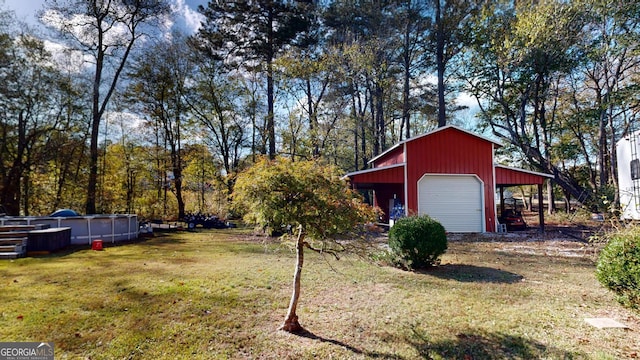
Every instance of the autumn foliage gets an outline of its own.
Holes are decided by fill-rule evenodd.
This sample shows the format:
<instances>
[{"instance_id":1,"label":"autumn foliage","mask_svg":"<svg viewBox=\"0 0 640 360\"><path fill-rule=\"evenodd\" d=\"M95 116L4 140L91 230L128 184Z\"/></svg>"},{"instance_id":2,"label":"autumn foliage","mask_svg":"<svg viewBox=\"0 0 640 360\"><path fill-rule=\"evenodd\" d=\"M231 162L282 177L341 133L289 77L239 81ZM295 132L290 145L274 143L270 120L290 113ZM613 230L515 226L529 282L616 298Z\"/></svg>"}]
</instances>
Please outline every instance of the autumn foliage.
<instances>
[{"instance_id":1,"label":"autumn foliage","mask_svg":"<svg viewBox=\"0 0 640 360\"><path fill-rule=\"evenodd\" d=\"M237 211L244 213L245 221L275 230L279 230L285 227L297 228L301 226L306 238L317 240L327 240L354 230L358 224L362 224L375 220L375 213L372 207L364 203L358 193L351 189L346 181L342 179L340 171L335 167L323 164L319 161L299 161L295 162L282 158L273 161L263 158L250 168L239 174L234 190L234 206Z\"/></svg>"}]
</instances>

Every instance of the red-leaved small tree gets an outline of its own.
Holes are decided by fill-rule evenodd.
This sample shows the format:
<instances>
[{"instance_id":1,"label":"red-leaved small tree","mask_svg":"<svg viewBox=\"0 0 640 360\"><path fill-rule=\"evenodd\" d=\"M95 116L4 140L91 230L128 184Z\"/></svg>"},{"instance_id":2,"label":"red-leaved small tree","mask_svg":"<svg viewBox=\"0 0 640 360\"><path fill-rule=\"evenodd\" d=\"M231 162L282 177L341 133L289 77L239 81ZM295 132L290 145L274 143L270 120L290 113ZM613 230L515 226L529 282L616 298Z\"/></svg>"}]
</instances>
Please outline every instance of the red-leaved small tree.
<instances>
[{"instance_id":1,"label":"red-leaved small tree","mask_svg":"<svg viewBox=\"0 0 640 360\"><path fill-rule=\"evenodd\" d=\"M233 196L235 207L245 212L245 220L273 230L278 230L289 226L296 230L296 250L297 258L294 275L292 295L288 311L281 329L290 332L302 331L296 312L301 286L301 275L304 258L304 247L315 251L335 254L345 249L344 245L334 240L357 230L358 226L374 220L376 213L372 207L362 202L361 197L351 189L335 167L323 164L319 160L293 162L282 157L272 161L265 159L260 160L253 166L238 175Z\"/></svg>"}]
</instances>

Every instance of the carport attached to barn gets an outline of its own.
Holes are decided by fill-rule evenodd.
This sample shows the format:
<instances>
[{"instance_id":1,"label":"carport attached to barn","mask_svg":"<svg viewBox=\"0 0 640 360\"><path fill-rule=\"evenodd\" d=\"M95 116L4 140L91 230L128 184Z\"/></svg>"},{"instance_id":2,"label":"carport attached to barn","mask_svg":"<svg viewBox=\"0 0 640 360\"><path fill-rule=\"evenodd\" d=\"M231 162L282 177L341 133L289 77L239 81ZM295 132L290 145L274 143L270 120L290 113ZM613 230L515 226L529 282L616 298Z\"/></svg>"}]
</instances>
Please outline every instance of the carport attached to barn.
<instances>
[{"instance_id":1,"label":"carport attached to barn","mask_svg":"<svg viewBox=\"0 0 640 360\"><path fill-rule=\"evenodd\" d=\"M418 184L418 189L424 189L420 197L419 209L418 213L433 214L433 210L440 209L439 217L448 215L457 220L463 228L455 229L465 233L464 229L476 229L480 227L478 221L481 217L472 215L482 209L481 191L473 191L475 182L480 188L480 181L476 176L470 175L425 175ZM373 202L375 206L379 206L385 213L384 221L388 221L389 210L388 205L390 199L399 199L404 205L404 163L384 167L365 170L348 174L349 179L354 187L360 190L370 190L374 192ZM500 212L504 209L503 189L507 187L526 185L537 185L538 198L542 200L542 188L545 179L553 177L549 175L500 165L495 165L496 182L500 195ZM544 211L539 211L540 231L544 231Z\"/></svg>"},{"instance_id":2,"label":"carport attached to barn","mask_svg":"<svg viewBox=\"0 0 640 360\"><path fill-rule=\"evenodd\" d=\"M388 221L391 204L398 201L405 205L405 214L428 214L442 223L449 232L473 232L496 231L497 219L495 200L495 188L519 185L538 185L538 192L540 197L544 180L553 176L540 173L493 164L494 149L500 145L491 140L453 126L447 126L397 144L371 161L373 168L346 174L355 189L373 191L373 203L385 212L384 222ZM540 212L540 230L544 230L543 212Z\"/></svg>"},{"instance_id":3,"label":"carport attached to barn","mask_svg":"<svg viewBox=\"0 0 640 360\"><path fill-rule=\"evenodd\" d=\"M543 188L544 180L553 178L552 175L520 169L513 168L501 165L495 165L496 182L500 195L500 207L501 213L504 209L504 201L503 190L505 187L526 185L537 185L537 193L539 201L542 201L543 197ZM539 221L540 227L540 231L544 233L544 210L542 206L538 210Z\"/></svg>"}]
</instances>

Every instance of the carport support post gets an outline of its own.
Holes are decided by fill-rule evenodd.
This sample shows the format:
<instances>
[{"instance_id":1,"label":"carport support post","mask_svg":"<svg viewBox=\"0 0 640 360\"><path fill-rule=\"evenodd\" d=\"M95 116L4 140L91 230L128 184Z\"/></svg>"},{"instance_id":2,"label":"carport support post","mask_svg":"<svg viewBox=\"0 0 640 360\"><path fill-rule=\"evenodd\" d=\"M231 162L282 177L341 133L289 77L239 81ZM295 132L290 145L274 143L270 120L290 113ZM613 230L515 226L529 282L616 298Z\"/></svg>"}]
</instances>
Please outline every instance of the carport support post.
<instances>
[{"instance_id":1,"label":"carport support post","mask_svg":"<svg viewBox=\"0 0 640 360\"><path fill-rule=\"evenodd\" d=\"M538 189L538 203L539 225L539 232L543 233L545 232L544 219L544 215L543 196L543 192L542 188L543 184L539 184L537 185Z\"/></svg>"}]
</instances>

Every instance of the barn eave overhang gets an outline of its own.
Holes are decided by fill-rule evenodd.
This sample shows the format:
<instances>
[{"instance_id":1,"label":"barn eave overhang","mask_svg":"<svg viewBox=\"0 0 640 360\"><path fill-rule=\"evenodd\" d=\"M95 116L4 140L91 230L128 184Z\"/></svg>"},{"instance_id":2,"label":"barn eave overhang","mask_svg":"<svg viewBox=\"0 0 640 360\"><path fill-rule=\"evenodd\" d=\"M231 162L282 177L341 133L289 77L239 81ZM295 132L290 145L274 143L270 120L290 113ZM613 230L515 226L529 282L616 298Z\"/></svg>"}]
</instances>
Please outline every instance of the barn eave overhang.
<instances>
[{"instance_id":1,"label":"barn eave overhang","mask_svg":"<svg viewBox=\"0 0 640 360\"><path fill-rule=\"evenodd\" d=\"M345 180L349 180L353 183L389 183L388 179L387 181L373 181L372 182L370 178L365 181L360 181L360 177L361 178L380 175L380 178L387 178L385 179L393 178L395 183L404 183L404 177L399 175L396 170L401 170L405 167L405 163L398 163L400 164L395 164L381 167L362 170L348 173L341 178Z\"/></svg>"},{"instance_id":2,"label":"barn eave overhang","mask_svg":"<svg viewBox=\"0 0 640 360\"><path fill-rule=\"evenodd\" d=\"M544 180L554 178L554 176L550 174L517 168L498 164L494 164L496 171L496 186L508 186L531 185L543 184ZM523 176L529 180L522 181Z\"/></svg>"}]
</instances>

